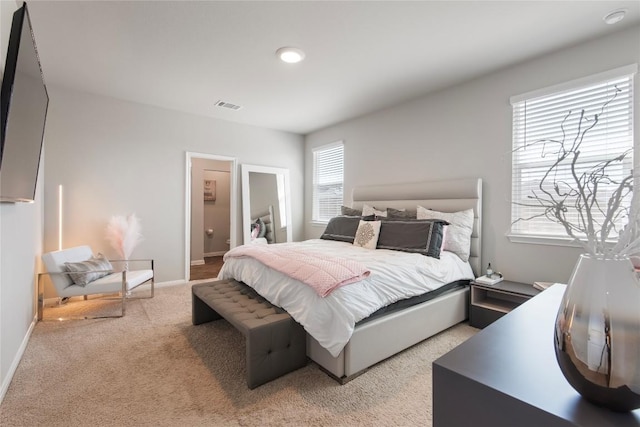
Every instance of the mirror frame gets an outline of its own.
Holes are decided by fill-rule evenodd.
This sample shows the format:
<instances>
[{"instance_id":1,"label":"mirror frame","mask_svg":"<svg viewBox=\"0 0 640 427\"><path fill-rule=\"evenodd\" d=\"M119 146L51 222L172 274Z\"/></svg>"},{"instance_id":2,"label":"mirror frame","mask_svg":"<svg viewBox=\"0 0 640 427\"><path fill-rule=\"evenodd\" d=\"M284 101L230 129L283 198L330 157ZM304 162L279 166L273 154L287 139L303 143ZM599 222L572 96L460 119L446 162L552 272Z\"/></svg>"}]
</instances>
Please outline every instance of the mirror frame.
<instances>
[{"instance_id":1,"label":"mirror frame","mask_svg":"<svg viewBox=\"0 0 640 427\"><path fill-rule=\"evenodd\" d=\"M286 205L285 207L287 220L286 223L286 229L287 242L292 242L291 196L289 178L289 170L285 168L263 166L246 164L241 164L242 180L242 200L243 222L243 241L245 245L251 241L251 231L250 227L251 219L249 177L250 172L264 173L278 175L282 174L284 177L284 185Z\"/></svg>"}]
</instances>

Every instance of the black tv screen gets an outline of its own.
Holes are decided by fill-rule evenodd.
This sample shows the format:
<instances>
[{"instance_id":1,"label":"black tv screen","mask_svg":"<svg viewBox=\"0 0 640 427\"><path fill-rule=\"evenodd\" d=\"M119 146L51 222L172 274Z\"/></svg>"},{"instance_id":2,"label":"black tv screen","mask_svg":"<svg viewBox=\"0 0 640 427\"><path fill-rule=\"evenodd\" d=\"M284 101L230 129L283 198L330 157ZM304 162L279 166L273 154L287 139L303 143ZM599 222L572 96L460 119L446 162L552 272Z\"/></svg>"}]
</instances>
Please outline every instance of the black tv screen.
<instances>
[{"instance_id":1,"label":"black tv screen","mask_svg":"<svg viewBox=\"0 0 640 427\"><path fill-rule=\"evenodd\" d=\"M30 202L34 200L39 165L43 142L44 130L49 99L43 77L26 3L14 13L1 89L1 106L0 177L0 202Z\"/></svg>"}]
</instances>

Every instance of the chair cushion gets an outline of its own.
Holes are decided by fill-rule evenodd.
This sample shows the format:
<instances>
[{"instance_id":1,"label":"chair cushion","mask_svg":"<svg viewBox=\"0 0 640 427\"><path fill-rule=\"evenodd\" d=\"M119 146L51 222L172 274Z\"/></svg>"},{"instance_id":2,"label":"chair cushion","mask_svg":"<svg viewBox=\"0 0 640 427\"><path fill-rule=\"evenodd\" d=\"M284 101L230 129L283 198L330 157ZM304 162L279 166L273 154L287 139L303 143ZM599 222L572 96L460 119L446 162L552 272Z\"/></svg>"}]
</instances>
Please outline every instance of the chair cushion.
<instances>
[{"instance_id":1,"label":"chair cushion","mask_svg":"<svg viewBox=\"0 0 640 427\"><path fill-rule=\"evenodd\" d=\"M115 272L89 283L85 286L73 285L66 287L63 291L58 294L62 297L69 297L89 294L112 293L120 292L122 289L122 272ZM131 290L153 278L153 270L139 270L127 271L126 289Z\"/></svg>"},{"instance_id":2,"label":"chair cushion","mask_svg":"<svg viewBox=\"0 0 640 427\"><path fill-rule=\"evenodd\" d=\"M153 271L149 269L147 270L132 270L126 272L126 289L131 290L149 280L153 278ZM122 277L122 272L117 272L101 278L91 283L91 285L98 287L103 287L101 286L112 288L114 284L116 285L114 289L117 291L121 289Z\"/></svg>"},{"instance_id":3,"label":"chair cushion","mask_svg":"<svg viewBox=\"0 0 640 427\"><path fill-rule=\"evenodd\" d=\"M92 282L113 272L113 267L107 258L101 254L96 257L92 257L88 260L79 262L66 262L64 263L66 271L71 272L70 276L75 285L85 286L90 282Z\"/></svg>"}]
</instances>

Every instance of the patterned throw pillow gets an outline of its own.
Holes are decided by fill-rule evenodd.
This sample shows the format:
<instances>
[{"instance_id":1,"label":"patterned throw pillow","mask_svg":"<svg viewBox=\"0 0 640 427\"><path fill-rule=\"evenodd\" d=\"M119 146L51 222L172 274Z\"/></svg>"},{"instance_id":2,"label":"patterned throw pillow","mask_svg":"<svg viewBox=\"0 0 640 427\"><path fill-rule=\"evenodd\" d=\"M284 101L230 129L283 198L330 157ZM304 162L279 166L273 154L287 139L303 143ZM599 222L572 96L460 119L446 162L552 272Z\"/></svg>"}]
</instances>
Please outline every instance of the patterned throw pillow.
<instances>
[{"instance_id":1,"label":"patterned throw pillow","mask_svg":"<svg viewBox=\"0 0 640 427\"><path fill-rule=\"evenodd\" d=\"M73 273L68 276L70 276L75 285L85 286L89 283L107 275L113 272L113 267L107 258L103 254L98 254L98 256L82 262L67 262L64 264L67 272Z\"/></svg>"},{"instance_id":2,"label":"patterned throw pillow","mask_svg":"<svg viewBox=\"0 0 640 427\"><path fill-rule=\"evenodd\" d=\"M445 213L427 209L421 206L417 206L417 219L439 219L449 222L444 241L443 249L455 253L464 261L468 261L470 255L471 237L473 229L474 219L474 214L473 209L451 213Z\"/></svg>"},{"instance_id":3,"label":"patterned throw pillow","mask_svg":"<svg viewBox=\"0 0 640 427\"><path fill-rule=\"evenodd\" d=\"M357 246L369 249L376 249L377 245L378 239L380 232L381 221L366 221L360 220L355 236L353 243L356 247Z\"/></svg>"}]
</instances>

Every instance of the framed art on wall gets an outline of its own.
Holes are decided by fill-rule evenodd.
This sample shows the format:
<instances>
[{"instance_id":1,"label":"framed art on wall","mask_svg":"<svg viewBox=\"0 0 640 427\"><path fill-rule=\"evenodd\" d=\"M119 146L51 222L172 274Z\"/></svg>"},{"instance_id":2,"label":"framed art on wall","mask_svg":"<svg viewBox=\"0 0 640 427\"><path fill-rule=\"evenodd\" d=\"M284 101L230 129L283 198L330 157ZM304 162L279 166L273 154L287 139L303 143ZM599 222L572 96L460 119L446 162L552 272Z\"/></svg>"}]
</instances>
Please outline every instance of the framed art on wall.
<instances>
[{"instance_id":1,"label":"framed art on wall","mask_svg":"<svg viewBox=\"0 0 640 427\"><path fill-rule=\"evenodd\" d=\"M216 181L214 180L204 180L204 201L215 201L216 199Z\"/></svg>"}]
</instances>

